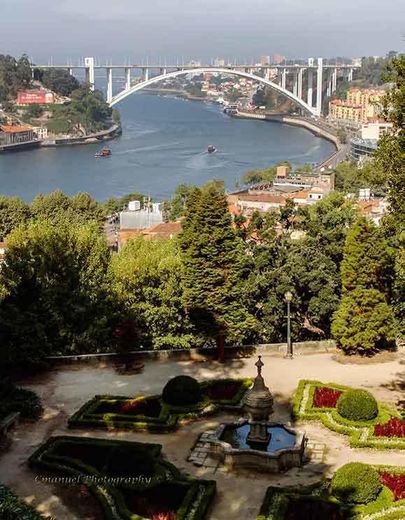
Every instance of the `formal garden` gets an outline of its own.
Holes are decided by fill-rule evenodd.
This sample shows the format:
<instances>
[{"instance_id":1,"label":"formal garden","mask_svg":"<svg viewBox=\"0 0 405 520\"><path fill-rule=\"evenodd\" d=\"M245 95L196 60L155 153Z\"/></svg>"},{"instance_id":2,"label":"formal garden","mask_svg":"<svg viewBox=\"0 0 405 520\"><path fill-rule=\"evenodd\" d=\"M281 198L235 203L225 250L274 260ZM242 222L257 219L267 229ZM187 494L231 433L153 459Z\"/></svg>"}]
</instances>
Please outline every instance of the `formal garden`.
<instances>
[{"instance_id":1,"label":"formal garden","mask_svg":"<svg viewBox=\"0 0 405 520\"><path fill-rule=\"evenodd\" d=\"M337 519L393 520L403 518L405 513L405 420L401 406L400 359L384 364L347 366L335 361L329 353L299 356L292 360L272 354L263 355L264 365L253 356L220 364L215 361L147 361L141 373L123 375L111 364L100 366L82 365L55 368L50 374L33 376L27 379L24 390L8 383L1 388L9 407L2 411L2 418L18 408L20 422L8 435L11 442L0 458L3 484L0 488L0 517L16 519L75 518L149 520L250 518L256 520ZM304 432L305 444L302 461L297 466L278 470L260 468L257 463L231 466L213 450L212 433L225 425L242 424L242 419L247 416L259 381L261 400L265 388L271 397L268 424L293 433ZM351 385L321 381L320 374L335 374L338 381L349 380ZM246 451L263 458L264 449L254 443ZM270 443L283 442L276 430ZM106 388L121 389L120 395L105 392ZM304 370L313 379L300 379ZM285 446L275 448L275 454L284 452ZM367 374L367 390L361 382ZM96 387L102 391L92 396Z\"/></svg>"}]
</instances>

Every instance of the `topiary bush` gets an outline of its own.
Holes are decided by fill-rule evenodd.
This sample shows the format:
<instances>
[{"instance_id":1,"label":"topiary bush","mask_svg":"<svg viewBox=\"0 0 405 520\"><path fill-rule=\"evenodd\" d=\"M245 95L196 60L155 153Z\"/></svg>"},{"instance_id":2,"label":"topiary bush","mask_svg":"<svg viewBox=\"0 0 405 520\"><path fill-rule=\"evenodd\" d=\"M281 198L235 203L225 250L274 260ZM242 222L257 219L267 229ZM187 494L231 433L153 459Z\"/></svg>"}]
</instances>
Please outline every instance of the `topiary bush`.
<instances>
[{"instance_id":1,"label":"topiary bush","mask_svg":"<svg viewBox=\"0 0 405 520\"><path fill-rule=\"evenodd\" d=\"M163 401L168 404L179 406L197 404L202 398L202 394L200 386L197 380L189 376L182 376L177 376L168 381L163 390L162 397Z\"/></svg>"},{"instance_id":2,"label":"topiary bush","mask_svg":"<svg viewBox=\"0 0 405 520\"><path fill-rule=\"evenodd\" d=\"M337 470L332 479L330 486L330 490L333 495L345 503L365 504L375 500L381 491L382 487L378 473L374 468L366 464L356 462L346 464Z\"/></svg>"},{"instance_id":3,"label":"topiary bush","mask_svg":"<svg viewBox=\"0 0 405 520\"><path fill-rule=\"evenodd\" d=\"M367 421L375 418L378 414L378 405L376 400L372 394L364 390L356 389L351 389L342 393L337 402L337 410L340 415L345 418L354 421Z\"/></svg>"}]
</instances>

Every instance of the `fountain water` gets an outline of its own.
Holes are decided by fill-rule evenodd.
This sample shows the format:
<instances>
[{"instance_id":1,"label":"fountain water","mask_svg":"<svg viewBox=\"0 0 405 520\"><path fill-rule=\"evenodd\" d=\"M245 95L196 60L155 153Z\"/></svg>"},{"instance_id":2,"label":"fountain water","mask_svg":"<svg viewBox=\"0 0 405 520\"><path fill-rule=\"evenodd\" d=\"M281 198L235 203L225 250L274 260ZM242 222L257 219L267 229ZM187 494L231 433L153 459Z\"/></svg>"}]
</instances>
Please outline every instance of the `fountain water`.
<instances>
[{"instance_id":1,"label":"fountain water","mask_svg":"<svg viewBox=\"0 0 405 520\"><path fill-rule=\"evenodd\" d=\"M260 356L256 363L257 373L253 386L246 395L243 404L243 410L248 419L242 418L237 422L220 424L216 431L214 438L210 444L211 454L217 457L229 467L234 469L239 468L253 468L260 471L278 472L302 465L306 439L304 433L293 429L277 422L269 422L269 417L273 412L273 396L265 383L261 372L264 365Z\"/></svg>"}]
</instances>

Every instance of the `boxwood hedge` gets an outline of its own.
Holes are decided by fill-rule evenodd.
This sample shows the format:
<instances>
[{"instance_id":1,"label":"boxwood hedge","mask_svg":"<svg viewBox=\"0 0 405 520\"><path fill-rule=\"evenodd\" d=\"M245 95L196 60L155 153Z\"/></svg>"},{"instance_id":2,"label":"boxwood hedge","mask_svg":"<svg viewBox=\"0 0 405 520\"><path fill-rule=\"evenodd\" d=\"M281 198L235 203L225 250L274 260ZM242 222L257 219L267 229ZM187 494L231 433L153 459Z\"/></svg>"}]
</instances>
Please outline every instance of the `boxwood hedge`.
<instances>
[{"instance_id":1,"label":"boxwood hedge","mask_svg":"<svg viewBox=\"0 0 405 520\"><path fill-rule=\"evenodd\" d=\"M367 421L355 421L342 417L335 408L319 408L313 407L313 399L316 388L327 387L344 392L352 388L332 383L326 384L318 381L310 380L301 380L295 394L293 406L293 416L295 419L310 420L319 420L328 428L333 431L350 436L350 445L353 447L367 447L379 449L405 449L405 439L400 437L386 437L374 436L374 426L377 424L385 424L393 417L400 417L400 413L393 409L381 403L378 404L378 414L374 419Z\"/></svg>"}]
</instances>

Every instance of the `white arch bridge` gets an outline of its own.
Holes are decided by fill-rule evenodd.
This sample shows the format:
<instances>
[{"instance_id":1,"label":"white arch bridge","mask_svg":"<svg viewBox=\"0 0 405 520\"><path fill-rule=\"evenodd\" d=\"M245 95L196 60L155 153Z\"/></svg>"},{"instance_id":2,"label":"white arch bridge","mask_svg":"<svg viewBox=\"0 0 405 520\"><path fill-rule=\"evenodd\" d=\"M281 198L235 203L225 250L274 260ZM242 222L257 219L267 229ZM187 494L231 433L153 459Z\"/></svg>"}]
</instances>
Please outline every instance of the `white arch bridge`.
<instances>
[{"instance_id":1,"label":"white arch bridge","mask_svg":"<svg viewBox=\"0 0 405 520\"><path fill-rule=\"evenodd\" d=\"M308 113L318 116L321 114L323 93L325 89L327 95L331 95L336 89L338 77L345 77L350 82L353 78L353 70L358 68L354 65L332 65L324 64L322 58L314 59L309 57L307 65L252 65L202 66L198 64L180 65L110 65L97 65L94 57L86 57L81 65L32 65L32 69L64 68L68 69L72 75L75 69L85 69L86 81L94 88L95 69L105 69L107 79L107 101L111 107L132 94L161 81L187 74L216 73L228 75L234 75L256 81L282 94ZM117 69L125 70L125 88L113 96L113 72ZM132 81L131 74L132 70L137 70L139 74L136 83ZM292 91L287 89L287 76L292 76ZM305 101L303 94L304 78L306 82L305 89ZM156 76L150 77L151 71L157 71ZM316 85L313 79L316 74Z\"/></svg>"}]
</instances>

